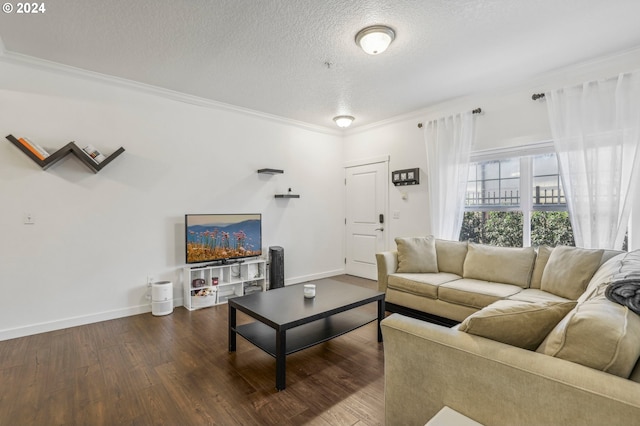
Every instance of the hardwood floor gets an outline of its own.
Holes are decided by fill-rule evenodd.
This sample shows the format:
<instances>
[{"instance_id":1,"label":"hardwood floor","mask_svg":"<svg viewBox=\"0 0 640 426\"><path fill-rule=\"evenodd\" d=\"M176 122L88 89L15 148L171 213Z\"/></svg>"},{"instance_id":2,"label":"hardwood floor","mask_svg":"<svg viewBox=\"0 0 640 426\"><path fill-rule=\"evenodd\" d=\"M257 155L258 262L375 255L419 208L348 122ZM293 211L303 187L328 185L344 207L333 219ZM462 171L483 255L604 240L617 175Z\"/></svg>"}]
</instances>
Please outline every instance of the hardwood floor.
<instances>
[{"instance_id":1,"label":"hardwood floor","mask_svg":"<svg viewBox=\"0 0 640 426\"><path fill-rule=\"evenodd\" d=\"M383 345L377 342L375 322L342 336L287 357L287 388L279 393L275 389L275 359L238 336L236 353L229 353L227 346L227 304L191 312L179 306L170 316L154 317L150 313L0 342L0 425L281 425L381 425L384 420ZM334 279L375 289L376 282L343 275ZM252 320L238 312L238 324ZM375 312L376 304L361 307Z\"/></svg>"}]
</instances>

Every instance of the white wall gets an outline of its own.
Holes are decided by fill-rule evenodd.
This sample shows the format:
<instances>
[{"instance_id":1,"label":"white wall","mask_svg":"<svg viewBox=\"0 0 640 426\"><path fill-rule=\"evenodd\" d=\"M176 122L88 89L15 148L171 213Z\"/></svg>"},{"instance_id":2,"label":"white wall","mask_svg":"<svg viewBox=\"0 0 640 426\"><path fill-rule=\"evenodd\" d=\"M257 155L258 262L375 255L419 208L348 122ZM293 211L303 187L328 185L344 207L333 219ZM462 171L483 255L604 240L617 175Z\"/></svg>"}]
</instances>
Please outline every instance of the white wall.
<instances>
[{"instance_id":1,"label":"white wall","mask_svg":"<svg viewBox=\"0 0 640 426\"><path fill-rule=\"evenodd\" d=\"M182 296L179 270L184 264L184 213L263 213L263 248L274 245L284 246L286 283L343 273L343 152L340 134L226 108L198 106L102 80L51 69L8 61L0 63L0 134L30 137L52 152L72 140L80 144L92 144L107 155L122 145L127 151L95 175L71 155L45 172L9 142L0 143L0 287L0 340L149 310L146 283L147 276L174 282L174 294L179 304ZM301 199L275 200L273 194L286 191L290 186ZM284 168L284 175L258 175L257 168ZM33 214L36 224L23 225L23 213Z\"/></svg>"},{"instance_id":2,"label":"white wall","mask_svg":"<svg viewBox=\"0 0 640 426\"><path fill-rule=\"evenodd\" d=\"M147 91L43 66L0 60L0 132L30 137L52 151L71 140L93 145L108 155L122 145L127 151L96 175L71 156L44 172L8 141L0 144L0 340L149 310L145 287L147 275L175 282L174 294L180 303L181 294L179 270L183 265L184 213L258 212L263 214L263 246L284 246L287 284L335 274L344 271L344 163L390 154L390 170L420 167L421 185L390 188L388 230L391 247L395 236L429 234L423 133L416 123L481 106L484 113L477 117L476 150L525 144L550 139L545 103L531 101L530 94L640 68L640 49L529 79L518 87L472 95L342 134L222 107L197 105ZM290 187L302 196L299 200L274 200L273 195ZM255 170L266 167L285 169L285 175L258 175ZM640 199L634 211L632 231L640 229ZM24 212L35 216L36 225L22 225ZM640 241L632 236L631 248L640 248Z\"/></svg>"},{"instance_id":3,"label":"white wall","mask_svg":"<svg viewBox=\"0 0 640 426\"><path fill-rule=\"evenodd\" d=\"M437 105L381 123L348 132L345 138L345 161L353 161L358 159L383 155L390 155L390 171L416 167L420 168L421 184L413 186L390 187L389 202L389 212L399 212L400 219L394 219L392 213L388 225L390 249L395 249L394 238L400 236L429 234L429 211L426 178L426 151L423 138L423 130L417 127L418 122L426 122L433 119L481 107L484 113L476 116L476 139L473 151L516 146L551 140L545 101L532 101L531 94L555 88L575 85L591 80L613 77L620 73L640 69L640 49L636 49L532 78L515 87L488 93L479 93ZM631 224L630 249L640 249L640 198L638 197ZM401 196L406 193L406 200Z\"/></svg>"}]
</instances>

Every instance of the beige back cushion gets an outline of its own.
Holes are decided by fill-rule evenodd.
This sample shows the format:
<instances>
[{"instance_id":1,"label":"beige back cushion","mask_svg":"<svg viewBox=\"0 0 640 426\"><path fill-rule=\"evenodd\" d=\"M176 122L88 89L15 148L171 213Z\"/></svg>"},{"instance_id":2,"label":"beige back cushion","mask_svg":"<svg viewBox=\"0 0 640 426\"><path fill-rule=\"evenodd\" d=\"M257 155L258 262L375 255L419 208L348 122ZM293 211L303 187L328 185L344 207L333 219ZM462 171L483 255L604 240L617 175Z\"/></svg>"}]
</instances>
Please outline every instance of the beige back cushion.
<instances>
[{"instance_id":1,"label":"beige back cushion","mask_svg":"<svg viewBox=\"0 0 640 426\"><path fill-rule=\"evenodd\" d=\"M580 248L564 246L557 246L552 251L541 278L541 290L572 300L577 300L585 290L589 282L600 265L603 253L603 250L584 249Z\"/></svg>"},{"instance_id":2,"label":"beige back cushion","mask_svg":"<svg viewBox=\"0 0 640 426\"><path fill-rule=\"evenodd\" d=\"M543 245L538 247L536 259L532 275L530 284L530 288L535 289L541 289L541 283L542 275L547 263L553 248L545 245Z\"/></svg>"},{"instance_id":3,"label":"beige back cushion","mask_svg":"<svg viewBox=\"0 0 640 426\"><path fill-rule=\"evenodd\" d=\"M538 302L534 303L510 300L500 300L469 316L461 323L458 330L529 350L535 350L549 333L570 310L575 306L577 302Z\"/></svg>"},{"instance_id":4,"label":"beige back cushion","mask_svg":"<svg viewBox=\"0 0 640 426\"><path fill-rule=\"evenodd\" d=\"M435 243L435 239L432 235L427 237L399 237L395 239L397 245L398 259L398 267L397 272L402 273L439 273Z\"/></svg>"},{"instance_id":5,"label":"beige back cushion","mask_svg":"<svg viewBox=\"0 0 640 426\"><path fill-rule=\"evenodd\" d=\"M469 243L467 255L465 259L463 271L463 277L487 281L517 285L523 288L529 287L529 285L536 255L534 249L530 247L524 248L498 247L473 243Z\"/></svg>"},{"instance_id":6,"label":"beige back cushion","mask_svg":"<svg viewBox=\"0 0 640 426\"><path fill-rule=\"evenodd\" d=\"M546 338L537 350L537 352L567 360L625 378L629 377L640 355L640 317L627 308L603 298L598 297L584 302L577 306L564 318L560 322Z\"/></svg>"},{"instance_id":7,"label":"beige back cushion","mask_svg":"<svg viewBox=\"0 0 640 426\"><path fill-rule=\"evenodd\" d=\"M436 239L436 246L438 265L438 270L441 272L446 272L455 274L461 276L463 275L463 267L468 248L468 243L465 241L453 241Z\"/></svg>"},{"instance_id":8,"label":"beige back cushion","mask_svg":"<svg viewBox=\"0 0 640 426\"><path fill-rule=\"evenodd\" d=\"M640 383L640 358L639 360L636 364L636 365L632 371L632 372L629 377L629 380L631 380L635 382Z\"/></svg>"},{"instance_id":9,"label":"beige back cushion","mask_svg":"<svg viewBox=\"0 0 640 426\"><path fill-rule=\"evenodd\" d=\"M602 264L594 274L582 295L578 298L578 302L581 303L587 300L595 298L605 298L605 291L609 283L613 281L615 276L630 270L640 270L640 264L637 262L628 262L629 253L623 253L609 259L603 264Z\"/></svg>"}]
</instances>

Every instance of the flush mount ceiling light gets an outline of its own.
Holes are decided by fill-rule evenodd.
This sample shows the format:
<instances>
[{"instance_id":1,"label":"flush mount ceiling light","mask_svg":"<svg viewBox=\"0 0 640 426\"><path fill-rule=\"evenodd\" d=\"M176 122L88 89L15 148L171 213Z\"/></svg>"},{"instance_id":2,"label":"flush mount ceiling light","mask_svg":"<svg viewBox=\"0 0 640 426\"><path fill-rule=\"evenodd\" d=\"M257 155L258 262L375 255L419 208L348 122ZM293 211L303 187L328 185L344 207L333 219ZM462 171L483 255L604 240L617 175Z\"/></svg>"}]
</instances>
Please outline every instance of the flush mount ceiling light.
<instances>
[{"instance_id":1,"label":"flush mount ceiling light","mask_svg":"<svg viewBox=\"0 0 640 426\"><path fill-rule=\"evenodd\" d=\"M354 120L355 119L353 116L341 115L342 116L337 116L333 118L333 119L338 127L345 128L349 127Z\"/></svg>"},{"instance_id":2,"label":"flush mount ceiling light","mask_svg":"<svg viewBox=\"0 0 640 426\"><path fill-rule=\"evenodd\" d=\"M355 40L357 45L361 47L367 54L376 55L384 52L395 38L395 33L390 27L379 25L364 28L357 33Z\"/></svg>"}]
</instances>

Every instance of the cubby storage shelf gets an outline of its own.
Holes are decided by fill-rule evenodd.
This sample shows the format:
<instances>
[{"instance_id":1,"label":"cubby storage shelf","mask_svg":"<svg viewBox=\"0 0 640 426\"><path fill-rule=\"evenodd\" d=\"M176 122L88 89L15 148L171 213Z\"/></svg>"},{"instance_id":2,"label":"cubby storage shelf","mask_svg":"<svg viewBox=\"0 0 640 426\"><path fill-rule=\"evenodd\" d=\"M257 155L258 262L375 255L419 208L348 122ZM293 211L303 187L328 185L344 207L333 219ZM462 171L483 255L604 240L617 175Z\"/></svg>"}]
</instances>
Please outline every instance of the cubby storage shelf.
<instances>
[{"instance_id":1,"label":"cubby storage shelf","mask_svg":"<svg viewBox=\"0 0 640 426\"><path fill-rule=\"evenodd\" d=\"M55 164L68 155L73 154L85 165L92 171L96 173L103 169L103 168L126 150L122 147L118 148L114 153L107 157L102 162L98 163L94 161L80 148L74 142L70 142L58 150L42 160L37 157L17 139L12 134L5 137L7 139L44 170Z\"/></svg>"},{"instance_id":2,"label":"cubby storage shelf","mask_svg":"<svg viewBox=\"0 0 640 426\"><path fill-rule=\"evenodd\" d=\"M184 267L182 276L183 294L183 306L190 311L220 304L227 303L229 298L245 295L257 291L267 291L266 270L266 261L262 259L251 259L240 262L198 267ZM203 285L198 285L196 281L200 281Z\"/></svg>"}]
</instances>

